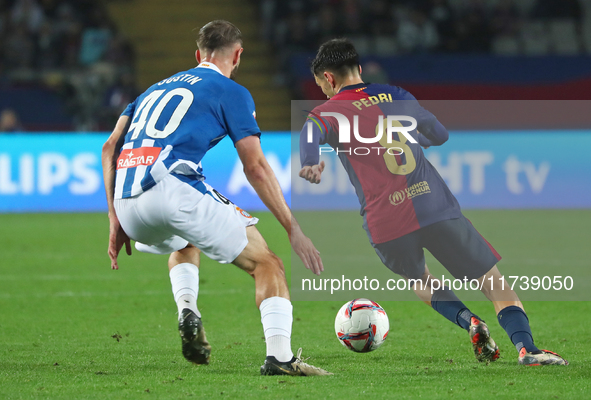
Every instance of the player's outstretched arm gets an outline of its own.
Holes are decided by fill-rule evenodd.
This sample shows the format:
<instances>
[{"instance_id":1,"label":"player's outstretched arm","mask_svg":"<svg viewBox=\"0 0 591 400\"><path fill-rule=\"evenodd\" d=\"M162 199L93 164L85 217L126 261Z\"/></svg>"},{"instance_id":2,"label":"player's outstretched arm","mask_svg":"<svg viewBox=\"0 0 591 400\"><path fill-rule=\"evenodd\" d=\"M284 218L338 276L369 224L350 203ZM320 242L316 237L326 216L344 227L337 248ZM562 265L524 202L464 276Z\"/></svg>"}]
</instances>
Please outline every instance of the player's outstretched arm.
<instances>
[{"instance_id":1,"label":"player's outstretched arm","mask_svg":"<svg viewBox=\"0 0 591 400\"><path fill-rule=\"evenodd\" d=\"M116 166L117 156L122 146L130 121L129 117L125 116L121 116L118 121L113 132L103 146L102 153L102 165L108 208L108 213L110 225L108 251L111 262L112 269L118 269L117 257L124 244L125 246L127 255L131 255L131 247L130 240L126 233L122 229L114 209L114 193Z\"/></svg>"},{"instance_id":2,"label":"player's outstretched arm","mask_svg":"<svg viewBox=\"0 0 591 400\"><path fill-rule=\"evenodd\" d=\"M309 238L305 236L290 210L286 202L279 184L274 173L263 154L260 144L260 139L256 136L248 136L236 142L236 148L243 165L245 174L249 182L253 187L263 202L281 224L287 232L293 249L302 260L306 268L318 275L323 271L322 261L317 250Z\"/></svg>"}]
</instances>

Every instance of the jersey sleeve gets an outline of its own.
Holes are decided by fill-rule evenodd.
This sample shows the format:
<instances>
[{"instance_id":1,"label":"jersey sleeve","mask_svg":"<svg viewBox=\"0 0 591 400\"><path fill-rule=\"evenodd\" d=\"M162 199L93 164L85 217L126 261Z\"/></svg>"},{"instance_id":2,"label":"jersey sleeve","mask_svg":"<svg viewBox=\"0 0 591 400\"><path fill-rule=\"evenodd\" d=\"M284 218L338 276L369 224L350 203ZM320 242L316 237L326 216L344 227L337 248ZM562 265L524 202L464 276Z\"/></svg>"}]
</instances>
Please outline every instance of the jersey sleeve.
<instances>
[{"instance_id":1,"label":"jersey sleeve","mask_svg":"<svg viewBox=\"0 0 591 400\"><path fill-rule=\"evenodd\" d=\"M256 115L254 101L251 95L246 88L238 85L230 90L226 91L221 100L221 113L222 123L228 133L234 144L245 137L255 135L260 137L261 132L256 121Z\"/></svg>"},{"instance_id":2,"label":"jersey sleeve","mask_svg":"<svg viewBox=\"0 0 591 400\"><path fill-rule=\"evenodd\" d=\"M133 115L135 111L137 101L137 97L133 102L128 105L121 115L122 116L127 116L131 118Z\"/></svg>"},{"instance_id":3,"label":"jersey sleeve","mask_svg":"<svg viewBox=\"0 0 591 400\"><path fill-rule=\"evenodd\" d=\"M438 146L446 142L449 138L449 134L447 130L431 112L422 107L413 95L406 91L405 96L405 101L409 110L407 110L408 114L417 120L417 129L420 134L419 137L419 144L425 147L434 146Z\"/></svg>"},{"instance_id":4,"label":"jersey sleeve","mask_svg":"<svg viewBox=\"0 0 591 400\"><path fill-rule=\"evenodd\" d=\"M321 126L316 119L309 118L304 125L300 133L300 159L302 167L315 165L319 164L319 145L325 143L325 135Z\"/></svg>"},{"instance_id":5,"label":"jersey sleeve","mask_svg":"<svg viewBox=\"0 0 591 400\"><path fill-rule=\"evenodd\" d=\"M332 144L329 140L331 134L337 130L338 125L334 117L321 116L323 110L322 107L316 107L313 111L309 112L308 117L300 133L300 160L302 167L315 165L319 164L319 147L324 144L337 145L335 142L336 138L333 137Z\"/></svg>"}]
</instances>

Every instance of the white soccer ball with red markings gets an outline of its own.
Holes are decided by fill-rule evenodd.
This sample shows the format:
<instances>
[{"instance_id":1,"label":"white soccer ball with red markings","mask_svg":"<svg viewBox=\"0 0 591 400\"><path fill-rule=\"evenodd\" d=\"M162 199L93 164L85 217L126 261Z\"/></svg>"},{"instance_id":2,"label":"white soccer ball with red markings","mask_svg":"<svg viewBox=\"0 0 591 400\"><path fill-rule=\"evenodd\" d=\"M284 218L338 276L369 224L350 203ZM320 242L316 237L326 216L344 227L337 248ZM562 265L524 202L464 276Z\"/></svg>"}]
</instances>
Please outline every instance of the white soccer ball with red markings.
<instances>
[{"instance_id":1,"label":"white soccer ball with red markings","mask_svg":"<svg viewBox=\"0 0 591 400\"><path fill-rule=\"evenodd\" d=\"M335 324L335 331L340 343L349 349L356 352L369 352L377 349L383 344L389 332L389 320L387 315L383 308L377 303L367 299L355 299L343 305L336 315Z\"/></svg>"}]
</instances>

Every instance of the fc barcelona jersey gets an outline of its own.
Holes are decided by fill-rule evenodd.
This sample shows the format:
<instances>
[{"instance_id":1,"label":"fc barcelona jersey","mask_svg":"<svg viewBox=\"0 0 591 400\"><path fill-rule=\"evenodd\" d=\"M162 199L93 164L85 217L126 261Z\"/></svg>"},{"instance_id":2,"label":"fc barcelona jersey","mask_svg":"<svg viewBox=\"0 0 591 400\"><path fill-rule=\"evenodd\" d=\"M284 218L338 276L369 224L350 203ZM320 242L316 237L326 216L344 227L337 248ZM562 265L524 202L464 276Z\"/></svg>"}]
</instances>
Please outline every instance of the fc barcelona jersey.
<instances>
[{"instance_id":1,"label":"fc barcelona jersey","mask_svg":"<svg viewBox=\"0 0 591 400\"><path fill-rule=\"evenodd\" d=\"M447 131L430 112L424 109L411 94L399 87L377 84L359 84L346 87L328 101L312 110L308 118L315 120L309 129L313 130L317 143L309 144L308 121L302 131L300 143L302 166L318 164L318 144L329 144L337 154L346 171L359 199L364 225L373 243L384 243L439 221L461 217L459 204L437 171L424 156L421 146L438 145L447 139ZM414 120L418 129L409 130L406 135L398 131L392 132L390 141L387 132L388 126L411 126ZM349 124L350 135L343 137L340 130L343 121ZM410 136L418 143L411 143Z\"/></svg>"}]
</instances>

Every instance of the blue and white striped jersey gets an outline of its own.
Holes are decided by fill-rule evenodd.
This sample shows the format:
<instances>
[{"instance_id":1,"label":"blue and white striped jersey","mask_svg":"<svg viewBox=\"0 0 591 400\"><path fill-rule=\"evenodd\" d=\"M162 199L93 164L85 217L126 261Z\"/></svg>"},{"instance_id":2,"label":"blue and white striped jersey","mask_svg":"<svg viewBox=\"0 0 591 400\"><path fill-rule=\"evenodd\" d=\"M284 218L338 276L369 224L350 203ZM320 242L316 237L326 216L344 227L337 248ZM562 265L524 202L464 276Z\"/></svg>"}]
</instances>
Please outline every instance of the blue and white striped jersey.
<instances>
[{"instance_id":1,"label":"blue and white striped jersey","mask_svg":"<svg viewBox=\"0 0 591 400\"><path fill-rule=\"evenodd\" d=\"M247 89L221 74L220 70L212 63L202 63L197 67L187 71L178 73L152 86L127 107L123 114L131 118L131 123L117 162L115 189L115 199L137 196L152 187L170 172L188 176L200 181L205 180L200 162L206 153L228 134L234 143L245 137L252 135L260 135L260 130L256 122L254 100Z\"/></svg>"}]
</instances>

